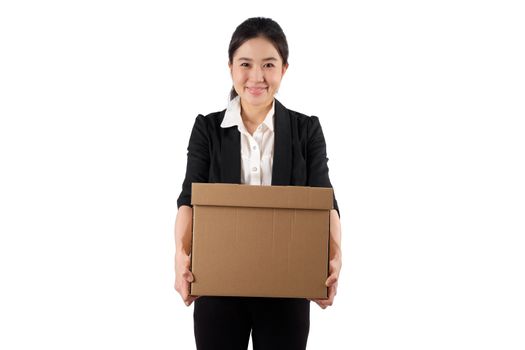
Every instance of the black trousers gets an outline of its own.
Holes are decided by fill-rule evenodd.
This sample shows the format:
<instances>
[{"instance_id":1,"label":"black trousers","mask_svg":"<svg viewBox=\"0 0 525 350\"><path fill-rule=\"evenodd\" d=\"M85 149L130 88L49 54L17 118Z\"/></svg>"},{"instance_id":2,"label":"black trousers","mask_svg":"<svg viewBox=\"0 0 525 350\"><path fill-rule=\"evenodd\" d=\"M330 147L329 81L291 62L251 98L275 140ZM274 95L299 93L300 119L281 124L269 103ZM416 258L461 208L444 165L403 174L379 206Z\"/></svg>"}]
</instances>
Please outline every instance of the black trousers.
<instances>
[{"instance_id":1,"label":"black trousers","mask_svg":"<svg viewBox=\"0 0 525 350\"><path fill-rule=\"evenodd\" d=\"M194 301L194 328L197 350L246 350L249 343L250 331L252 335L253 350L306 350L310 321L310 300L302 298L272 298L250 297L202 296Z\"/></svg>"}]
</instances>

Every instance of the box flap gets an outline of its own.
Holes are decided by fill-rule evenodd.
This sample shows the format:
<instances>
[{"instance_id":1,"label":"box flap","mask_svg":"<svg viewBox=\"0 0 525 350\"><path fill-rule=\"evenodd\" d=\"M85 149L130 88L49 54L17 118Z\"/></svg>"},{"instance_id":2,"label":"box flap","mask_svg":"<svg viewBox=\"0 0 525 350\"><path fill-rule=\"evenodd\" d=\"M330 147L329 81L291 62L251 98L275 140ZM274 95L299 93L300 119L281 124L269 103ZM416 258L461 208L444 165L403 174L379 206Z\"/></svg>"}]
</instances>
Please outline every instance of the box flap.
<instances>
[{"instance_id":1,"label":"box flap","mask_svg":"<svg viewBox=\"0 0 525 350\"><path fill-rule=\"evenodd\" d=\"M333 188L298 186L264 186L237 184L209 183L192 183L192 205L244 207L306 209L333 209Z\"/></svg>"}]
</instances>

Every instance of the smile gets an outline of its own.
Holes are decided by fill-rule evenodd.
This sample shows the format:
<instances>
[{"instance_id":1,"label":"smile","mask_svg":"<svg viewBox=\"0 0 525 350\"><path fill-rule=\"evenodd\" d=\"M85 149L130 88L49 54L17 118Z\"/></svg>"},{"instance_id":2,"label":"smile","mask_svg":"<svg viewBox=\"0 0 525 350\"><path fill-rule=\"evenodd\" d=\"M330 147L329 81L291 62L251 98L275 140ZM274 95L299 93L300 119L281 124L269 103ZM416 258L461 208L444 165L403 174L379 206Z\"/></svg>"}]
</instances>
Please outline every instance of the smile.
<instances>
[{"instance_id":1,"label":"smile","mask_svg":"<svg viewBox=\"0 0 525 350\"><path fill-rule=\"evenodd\" d=\"M248 92L253 95L259 95L263 93L267 88L266 87L262 88L257 88L247 87Z\"/></svg>"}]
</instances>

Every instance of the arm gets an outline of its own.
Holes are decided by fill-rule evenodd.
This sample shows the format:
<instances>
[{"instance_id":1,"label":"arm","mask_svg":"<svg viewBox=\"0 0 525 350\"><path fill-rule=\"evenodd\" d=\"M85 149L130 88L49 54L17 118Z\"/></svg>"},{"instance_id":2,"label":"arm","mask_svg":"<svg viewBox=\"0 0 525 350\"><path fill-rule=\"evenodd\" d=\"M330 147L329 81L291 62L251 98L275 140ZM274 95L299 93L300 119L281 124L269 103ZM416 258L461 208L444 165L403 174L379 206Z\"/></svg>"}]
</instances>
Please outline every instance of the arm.
<instances>
[{"instance_id":1,"label":"arm","mask_svg":"<svg viewBox=\"0 0 525 350\"><path fill-rule=\"evenodd\" d=\"M182 186L182 190L177 200L178 209L183 205L191 207L191 187L193 182L200 183L207 183L209 179L210 156L209 145L209 138L205 118L203 115L197 115L190 137L188 146L186 172Z\"/></svg>"},{"instance_id":2,"label":"arm","mask_svg":"<svg viewBox=\"0 0 525 350\"><path fill-rule=\"evenodd\" d=\"M308 185L320 187L332 187L329 177L328 160L326 152L326 145L321 126L317 117L311 116L308 134L308 143L307 148L308 154L307 158L308 170ZM333 208L330 213L330 240L329 275L325 283L328 288L328 299L309 299L315 302L323 309L332 305L337 291L338 281L342 264L341 237L341 229L339 208L334 193L333 202Z\"/></svg>"},{"instance_id":3,"label":"arm","mask_svg":"<svg viewBox=\"0 0 525 350\"><path fill-rule=\"evenodd\" d=\"M307 149L307 185L314 187L328 187L333 188L329 177L328 159L326 151L326 144L323 132L318 117L312 115L309 119ZM335 192L334 190L333 202L333 206L336 211L338 216L340 216L338 204L335 196Z\"/></svg>"},{"instance_id":4,"label":"arm","mask_svg":"<svg viewBox=\"0 0 525 350\"><path fill-rule=\"evenodd\" d=\"M189 283L194 282L194 277L192 273L189 269L190 263L192 232L193 209L191 203L191 185L195 182L208 182L209 165L210 161L208 135L205 121L203 115L197 115L191 134L188 147L186 173L181 192L178 198L177 203L178 209L175 226L175 244L176 248L175 259L175 288L180 294L187 307L197 298L189 295Z\"/></svg>"},{"instance_id":5,"label":"arm","mask_svg":"<svg viewBox=\"0 0 525 350\"><path fill-rule=\"evenodd\" d=\"M188 306L197 298L189 295L190 284L194 279L193 275L189 269L190 262L192 231L192 221L193 209L183 204L179 209L177 214L175 226L175 243L176 247L175 260L175 272L176 276L175 283L175 288L180 294L185 304Z\"/></svg>"},{"instance_id":6,"label":"arm","mask_svg":"<svg viewBox=\"0 0 525 350\"><path fill-rule=\"evenodd\" d=\"M332 209L330 215L330 259L337 259L335 258L342 259L341 242L341 228L340 219L338 213L335 209Z\"/></svg>"},{"instance_id":7,"label":"arm","mask_svg":"<svg viewBox=\"0 0 525 350\"><path fill-rule=\"evenodd\" d=\"M323 309L325 309L329 306L333 305L334 299L337 292L338 281L342 265L341 236L341 227L338 212L333 208L330 213L330 247L329 270L329 276L325 283L328 288L328 299L308 299L315 302Z\"/></svg>"},{"instance_id":8,"label":"arm","mask_svg":"<svg viewBox=\"0 0 525 350\"><path fill-rule=\"evenodd\" d=\"M189 206L183 205L178 209L175 225L175 238L176 254L183 253L190 256L191 251L192 229L192 224L193 208Z\"/></svg>"},{"instance_id":9,"label":"arm","mask_svg":"<svg viewBox=\"0 0 525 350\"><path fill-rule=\"evenodd\" d=\"M326 151L326 143L318 117L312 116L309 121L307 152L308 176L307 180L308 186L327 187L333 188L329 178L328 159ZM334 193L334 209L331 210L330 217L330 258L341 258L341 229L339 208Z\"/></svg>"}]
</instances>

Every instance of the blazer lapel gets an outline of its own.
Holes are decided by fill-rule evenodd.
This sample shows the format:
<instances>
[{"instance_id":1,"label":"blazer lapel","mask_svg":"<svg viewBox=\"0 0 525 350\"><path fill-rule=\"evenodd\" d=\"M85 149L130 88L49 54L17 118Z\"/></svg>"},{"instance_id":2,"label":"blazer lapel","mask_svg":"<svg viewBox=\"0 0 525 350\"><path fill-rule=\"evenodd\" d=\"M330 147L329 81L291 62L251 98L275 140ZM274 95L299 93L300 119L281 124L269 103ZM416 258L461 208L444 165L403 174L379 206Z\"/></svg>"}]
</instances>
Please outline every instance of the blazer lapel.
<instances>
[{"instance_id":1,"label":"blazer lapel","mask_svg":"<svg viewBox=\"0 0 525 350\"><path fill-rule=\"evenodd\" d=\"M236 126L225 128L221 128L221 156L220 177L222 183L230 183L241 184L241 162L240 139L240 133Z\"/></svg>"},{"instance_id":2,"label":"blazer lapel","mask_svg":"<svg viewBox=\"0 0 525 350\"><path fill-rule=\"evenodd\" d=\"M286 186L291 185L292 159L292 143L290 119L288 111L276 98L275 100L274 137L274 150L272 170L272 185L277 185Z\"/></svg>"}]
</instances>

